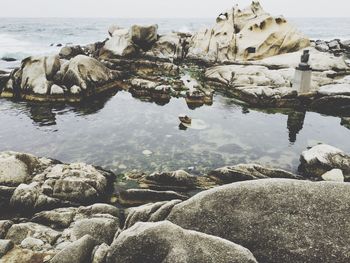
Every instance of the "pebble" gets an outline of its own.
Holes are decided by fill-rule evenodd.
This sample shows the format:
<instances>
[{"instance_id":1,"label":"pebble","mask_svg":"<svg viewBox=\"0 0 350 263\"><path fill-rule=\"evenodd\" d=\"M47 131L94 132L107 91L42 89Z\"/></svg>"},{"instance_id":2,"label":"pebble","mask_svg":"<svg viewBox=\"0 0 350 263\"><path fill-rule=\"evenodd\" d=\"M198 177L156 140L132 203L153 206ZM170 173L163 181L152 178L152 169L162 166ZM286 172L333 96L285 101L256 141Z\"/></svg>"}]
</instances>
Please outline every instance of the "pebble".
<instances>
[{"instance_id":1,"label":"pebble","mask_svg":"<svg viewBox=\"0 0 350 263\"><path fill-rule=\"evenodd\" d=\"M141 153L144 155L148 156L154 154L149 150L145 150Z\"/></svg>"}]
</instances>

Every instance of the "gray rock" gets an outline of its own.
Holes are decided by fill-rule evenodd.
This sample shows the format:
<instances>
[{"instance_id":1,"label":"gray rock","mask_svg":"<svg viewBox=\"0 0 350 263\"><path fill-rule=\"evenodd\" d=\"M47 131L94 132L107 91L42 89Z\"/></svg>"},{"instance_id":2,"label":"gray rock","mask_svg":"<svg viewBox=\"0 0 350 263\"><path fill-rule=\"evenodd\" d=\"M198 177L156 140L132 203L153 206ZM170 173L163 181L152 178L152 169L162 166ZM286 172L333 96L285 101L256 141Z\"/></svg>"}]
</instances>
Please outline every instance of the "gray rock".
<instances>
[{"instance_id":1,"label":"gray rock","mask_svg":"<svg viewBox=\"0 0 350 263\"><path fill-rule=\"evenodd\" d=\"M80 55L84 54L84 52L81 46L77 45L75 46L66 46L61 49L59 53L59 56L62 58L66 59L70 59L78 55Z\"/></svg>"},{"instance_id":2,"label":"gray rock","mask_svg":"<svg viewBox=\"0 0 350 263\"><path fill-rule=\"evenodd\" d=\"M221 237L246 247L253 253L258 262L280 263L309 262L337 262L342 263L349 262L350 226L348 222L348 212L350 208L350 185L342 183L324 182L317 183L305 181L282 179L266 179L235 183L212 189L198 194L190 199L175 206L167 219L181 227Z\"/></svg>"},{"instance_id":3,"label":"gray rock","mask_svg":"<svg viewBox=\"0 0 350 263\"><path fill-rule=\"evenodd\" d=\"M126 212L126 219L124 225L124 229L130 228L132 226L138 222L156 222L164 220L167 217L174 206L182 202L181 200L174 200L170 201L167 201L147 204L145 205L127 209Z\"/></svg>"},{"instance_id":4,"label":"gray rock","mask_svg":"<svg viewBox=\"0 0 350 263\"><path fill-rule=\"evenodd\" d=\"M166 263L175 262L201 262L224 263L228 262L245 263L250 263L257 262L251 252L241 246L220 238L189 230L186 230L167 221L155 223L138 223L131 228L122 232L113 243L107 257L106 263L137 263L142 262L155 263L162 262Z\"/></svg>"},{"instance_id":5,"label":"gray rock","mask_svg":"<svg viewBox=\"0 0 350 263\"><path fill-rule=\"evenodd\" d=\"M343 117L341 120L341 125L342 125L347 128L350 129L350 117Z\"/></svg>"},{"instance_id":6,"label":"gray rock","mask_svg":"<svg viewBox=\"0 0 350 263\"><path fill-rule=\"evenodd\" d=\"M10 240L4 240L0 239L0 259L9 251L14 247L14 243Z\"/></svg>"},{"instance_id":7,"label":"gray rock","mask_svg":"<svg viewBox=\"0 0 350 263\"><path fill-rule=\"evenodd\" d=\"M7 233L6 238L11 240L16 244L21 244L22 241L28 237L31 237L42 240L44 243L49 244L51 245L55 243L57 239L61 236L61 233L50 228L45 226L34 223L29 222L27 223L21 223L12 225L10 229L9 229Z\"/></svg>"},{"instance_id":8,"label":"gray rock","mask_svg":"<svg viewBox=\"0 0 350 263\"><path fill-rule=\"evenodd\" d=\"M350 96L350 84L348 83L344 84L333 84L329 85L321 86L317 92L320 95L324 96L328 96L345 95Z\"/></svg>"},{"instance_id":9,"label":"gray rock","mask_svg":"<svg viewBox=\"0 0 350 263\"><path fill-rule=\"evenodd\" d=\"M334 40L328 43L329 48L333 50L337 50L340 49L340 45L338 41L336 40Z\"/></svg>"},{"instance_id":10,"label":"gray rock","mask_svg":"<svg viewBox=\"0 0 350 263\"><path fill-rule=\"evenodd\" d=\"M7 232L13 224L13 222L9 220L0 220L0 239L6 238L5 237L7 233Z\"/></svg>"},{"instance_id":11,"label":"gray rock","mask_svg":"<svg viewBox=\"0 0 350 263\"><path fill-rule=\"evenodd\" d=\"M20 246L25 249L35 250L39 251L43 249L45 244L42 240L35 238L31 237L27 237L21 242Z\"/></svg>"},{"instance_id":12,"label":"gray rock","mask_svg":"<svg viewBox=\"0 0 350 263\"><path fill-rule=\"evenodd\" d=\"M301 154L299 170L301 171L304 176L320 178L324 174L329 171L335 169L340 169L343 173L346 180L349 180L350 174L350 156L339 149L325 144L321 144L315 146L310 149L305 151Z\"/></svg>"},{"instance_id":13,"label":"gray rock","mask_svg":"<svg viewBox=\"0 0 350 263\"><path fill-rule=\"evenodd\" d=\"M321 43L316 45L315 48L319 51L324 52L328 52L330 48L329 47L325 42L323 42Z\"/></svg>"},{"instance_id":14,"label":"gray rock","mask_svg":"<svg viewBox=\"0 0 350 263\"><path fill-rule=\"evenodd\" d=\"M86 263L91 262L91 255L94 248L99 243L95 239L88 235L85 235L85 236L74 242L70 245L58 253L51 259L50 263Z\"/></svg>"},{"instance_id":15,"label":"gray rock","mask_svg":"<svg viewBox=\"0 0 350 263\"><path fill-rule=\"evenodd\" d=\"M335 95L333 96L325 96L318 99L316 99L310 104L310 108L316 111L323 113L345 112L350 109L350 96L344 95Z\"/></svg>"},{"instance_id":16,"label":"gray rock","mask_svg":"<svg viewBox=\"0 0 350 263\"><path fill-rule=\"evenodd\" d=\"M212 178L218 181L222 184L224 184L242 181L260 179L277 178L298 179L298 176L286 171L279 169L266 168L260 165L254 164L239 164L239 165L223 167L210 172L209 175Z\"/></svg>"},{"instance_id":17,"label":"gray rock","mask_svg":"<svg viewBox=\"0 0 350 263\"><path fill-rule=\"evenodd\" d=\"M109 250L110 249L108 245L104 243L102 244L96 248L95 249L93 252L92 261L91 263L105 263L106 257Z\"/></svg>"},{"instance_id":18,"label":"gray rock","mask_svg":"<svg viewBox=\"0 0 350 263\"><path fill-rule=\"evenodd\" d=\"M114 235L117 231L119 227L119 221L117 218L111 219L113 218L92 218L88 219L82 219L75 222L72 228L71 233L71 237L74 241L86 235L90 235L101 243L105 243L110 244L113 240Z\"/></svg>"},{"instance_id":19,"label":"gray rock","mask_svg":"<svg viewBox=\"0 0 350 263\"><path fill-rule=\"evenodd\" d=\"M119 194L118 202L123 205L130 206L136 206L145 204L150 203L162 201L168 201L176 199L185 200L189 197L180 194L173 191L156 191L145 189L129 189L125 191L121 191Z\"/></svg>"},{"instance_id":20,"label":"gray rock","mask_svg":"<svg viewBox=\"0 0 350 263\"><path fill-rule=\"evenodd\" d=\"M153 189L162 190L178 190L182 191L187 190L192 190L196 188L196 183L197 181L195 176L191 175L185 171L181 170L171 172L167 172L155 173L145 176L139 181L143 184Z\"/></svg>"},{"instance_id":21,"label":"gray rock","mask_svg":"<svg viewBox=\"0 0 350 263\"><path fill-rule=\"evenodd\" d=\"M56 209L49 211L45 211L35 214L30 221L42 224L56 228L67 228L72 223L77 212L76 208L69 207L71 208L62 208Z\"/></svg>"}]
</instances>

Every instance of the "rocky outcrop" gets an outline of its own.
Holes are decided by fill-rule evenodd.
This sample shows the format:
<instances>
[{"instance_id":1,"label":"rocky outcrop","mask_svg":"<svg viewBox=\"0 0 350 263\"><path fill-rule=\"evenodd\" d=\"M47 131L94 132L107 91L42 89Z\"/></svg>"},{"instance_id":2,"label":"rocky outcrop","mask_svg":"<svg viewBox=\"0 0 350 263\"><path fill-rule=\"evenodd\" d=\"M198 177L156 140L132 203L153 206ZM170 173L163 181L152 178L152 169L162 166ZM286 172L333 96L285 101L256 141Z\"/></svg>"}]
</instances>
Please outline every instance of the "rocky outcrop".
<instances>
[{"instance_id":1,"label":"rocky outcrop","mask_svg":"<svg viewBox=\"0 0 350 263\"><path fill-rule=\"evenodd\" d=\"M311 43L315 46L315 48L318 50L322 52L327 52L332 53L336 55L350 54L350 40L346 40L332 39L334 40L327 41L321 40L317 40Z\"/></svg>"},{"instance_id":2,"label":"rocky outcrop","mask_svg":"<svg viewBox=\"0 0 350 263\"><path fill-rule=\"evenodd\" d=\"M212 189L198 194L190 199L175 206L166 219L186 229L190 229L223 238L241 245L249 249L254 255L258 262L287 262L348 262L350 257L348 253L350 228L348 222L350 188L349 184L325 182L316 183L304 181L281 179L268 179L236 183Z\"/></svg>"},{"instance_id":3,"label":"rocky outcrop","mask_svg":"<svg viewBox=\"0 0 350 263\"><path fill-rule=\"evenodd\" d=\"M280 54L297 51L310 45L309 39L298 31L283 17L273 17L264 11L258 1L253 1L250 7L242 10L237 6L232 9L222 13L217 19L215 26L195 34L191 41L188 56L192 58L199 58L211 61L237 61L256 60Z\"/></svg>"},{"instance_id":4,"label":"rocky outcrop","mask_svg":"<svg viewBox=\"0 0 350 263\"><path fill-rule=\"evenodd\" d=\"M4 152L0 154L0 187L7 187L11 186L16 187L9 198L4 200L3 207L10 206L10 209L25 212L30 212L47 208L63 207L69 205L89 204L90 203L103 200L107 197L109 189L108 185L113 176L111 173L95 167L81 163L69 164L63 164L57 161L44 158L39 158L31 155L12 152Z\"/></svg>"},{"instance_id":5,"label":"rocky outcrop","mask_svg":"<svg viewBox=\"0 0 350 263\"><path fill-rule=\"evenodd\" d=\"M142 261L151 263L164 262L202 262L223 263L227 262L248 263L252 263L257 262L251 252L241 246L220 238L189 230L186 230L169 222L165 221L157 223L138 223L131 228L121 233L113 243L107 257L106 263L114 263L121 262L136 263Z\"/></svg>"},{"instance_id":6,"label":"rocky outcrop","mask_svg":"<svg viewBox=\"0 0 350 263\"><path fill-rule=\"evenodd\" d=\"M148 51L157 40L159 35L157 33L158 25L146 26L133 25L130 29L126 29L115 26L110 26L109 33L111 37L105 44L100 52L100 58L110 58L122 56L126 57L130 57L135 56L142 52Z\"/></svg>"},{"instance_id":7,"label":"rocky outcrop","mask_svg":"<svg viewBox=\"0 0 350 263\"><path fill-rule=\"evenodd\" d=\"M30 57L22 61L21 68L13 71L6 85L1 94L2 97L12 97L21 98L26 100L43 101L78 101L86 97L100 93L112 87L107 85L112 83L121 78L120 72L114 71L109 69L96 59L83 55L78 55L68 61L60 60L58 56L42 57Z\"/></svg>"},{"instance_id":8,"label":"rocky outcrop","mask_svg":"<svg viewBox=\"0 0 350 263\"><path fill-rule=\"evenodd\" d=\"M325 173L335 169L341 170L344 175L346 181L350 181L350 156L339 149L325 144L321 144L313 147L305 151L301 154L299 170L304 176L319 179L323 178Z\"/></svg>"}]
</instances>

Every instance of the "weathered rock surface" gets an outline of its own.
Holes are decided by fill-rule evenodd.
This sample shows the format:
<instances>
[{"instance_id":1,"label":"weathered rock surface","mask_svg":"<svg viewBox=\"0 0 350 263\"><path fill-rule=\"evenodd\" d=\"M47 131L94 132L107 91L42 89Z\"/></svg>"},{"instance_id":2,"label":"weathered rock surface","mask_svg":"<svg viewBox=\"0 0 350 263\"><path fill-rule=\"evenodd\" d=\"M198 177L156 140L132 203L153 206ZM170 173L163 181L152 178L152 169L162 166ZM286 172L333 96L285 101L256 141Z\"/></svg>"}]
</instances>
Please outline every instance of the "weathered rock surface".
<instances>
[{"instance_id":1,"label":"weathered rock surface","mask_svg":"<svg viewBox=\"0 0 350 263\"><path fill-rule=\"evenodd\" d=\"M70 245L61 251L52 258L50 262L53 263L84 263L91 262L91 255L93 250L95 246L99 244L94 238L88 235L86 235L74 242Z\"/></svg>"},{"instance_id":2,"label":"weathered rock surface","mask_svg":"<svg viewBox=\"0 0 350 263\"><path fill-rule=\"evenodd\" d=\"M10 205L10 209L22 212L31 212L48 208L55 208L83 204L87 204L104 200L107 197L109 189L108 183L112 180L113 174L109 172L83 163L63 164L56 161L44 158L40 158L27 154L11 152L2 152L0 155L0 189L5 198L0 199L2 207ZM15 189L8 187L8 185L16 187Z\"/></svg>"},{"instance_id":3,"label":"weathered rock surface","mask_svg":"<svg viewBox=\"0 0 350 263\"><path fill-rule=\"evenodd\" d=\"M298 176L286 171L278 169L267 168L260 165L254 164L239 164L239 165L224 167L215 170L209 173L210 177L221 182L221 184L225 184L249 180L263 179L276 178L299 179L299 176Z\"/></svg>"},{"instance_id":4,"label":"weathered rock surface","mask_svg":"<svg viewBox=\"0 0 350 263\"><path fill-rule=\"evenodd\" d=\"M14 247L14 243L10 240L4 240L0 239L0 259L9 251Z\"/></svg>"},{"instance_id":5,"label":"weathered rock surface","mask_svg":"<svg viewBox=\"0 0 350 263\"><path fill-rule=\"evenodd\" d=\"M349 245L350 227L348 223L348 217L350 189L350 185L342 183L322 182L317 183L304 181L281 179L268 179L236 183L215 188L198 194L190 199L175 206L166 219L182 227L221 237L246 247L254 254L258 262L269 262L274 263L287 262L348 262L350 258Z\"/></svg>"},{"instance_id":6,"label":"weathered rock surface","mask_svg":"<svg viewBox=\"0 0 350 263\"><path fill-rule=\"evenodd\" d=\"M283 17L278 17L274 18L263 10L258 1L253 1L252 5L242 10L237 6L232 9L222 13L218 18L215 26L204 31L195 34L191 40L188 57L201 58L206 60L217 61L255 60L285 53L297 51L310 45L309 39L298 31Z\"/></svg>"},{"instance_id":7,"label":"weathered rock surface","mask_svg":"<svg viewBox=\"0 0 350 263\"><path fill-rule=\"evenodd\" d=\"M118 202L123 205L128 206L136 206L154 202L174 200L175 199L186 200L188 197L184 195L177 193L173 191L157 191L145 189L129 189L125 191L121 191L119 194Z\"/></svg>"},{"instance_id":8,"label":"weathered rock surface","mask_svg":"<svg viewBox=\"0 0 350 263\"><path fill-rule=\"evenodd\" d=\"M222 263L226 262L249 263L257 262L252 254L246 249L241 246L220 238L189 230L186 230L169 222L166 221L157 223L138 223L131 228L122 232L113 243L107 257L107 263L127 262L134 263L143 261L151 263L162 262L211 262Z\"/></svg>"},{"instance_id":9,"label":"weathered rock surface","mask_svg":"<svg viewBox=\"0 0 350 263\"><path fill-rule=\"evenodd\" d=\"M299 169L304 176L310 177L314 177L319 178L327 172L336 169L340 169L344 175L346 181L350 180L350 156L339 149L325 144L321 144L315 146L308 150L304 151L301 155L300 159L301 165L300 163Z\"/></svg>"},{"instance_id":10,"label":"weathered rock surface","mask_svg":"<svg viewBox=\"0 0 350 263\"><path fill-rule=\"evenodd\" d=\"M182 191L197 189L197 177L194 176L182 170L172 172L167 172L155 173L148 175L144 176L140 181L142 185L144 185L153 189L170 190L178 190Z\"/></svg>"}]
</instances>

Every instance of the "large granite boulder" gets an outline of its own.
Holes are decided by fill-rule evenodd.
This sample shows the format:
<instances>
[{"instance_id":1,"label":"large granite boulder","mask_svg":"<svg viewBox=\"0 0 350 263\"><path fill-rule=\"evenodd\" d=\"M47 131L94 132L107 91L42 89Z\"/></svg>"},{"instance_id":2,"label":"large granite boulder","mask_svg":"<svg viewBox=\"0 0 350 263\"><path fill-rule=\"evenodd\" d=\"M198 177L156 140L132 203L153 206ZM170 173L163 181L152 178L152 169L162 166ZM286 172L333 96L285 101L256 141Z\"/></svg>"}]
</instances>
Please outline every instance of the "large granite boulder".
<instances>
[{"instance_id":1,"label":"large granite boulder","mask_svg":"<svg viewBox=\"0 0 350 263\"><path fill-rule=\"evenodd\" d=\"M199 193L190 199L175 206L170 213L168 220L186 229L190 229L223 238L241 245L249 249L254 255L258 262L264 263L325 262L337 262L342 263L349 262L350 226L348 222L348 212L350 208L350 185L344 183L322 182L313 182L284 179L268 179L234 183Z\"/></svg>"},{"instance_id":2,"label":"large granite boulder","mask_svg":"<svg viewBox=\"0 0 350 263\"><path fill-rule=\"evenodd\" d=\"M23 60L20 68L13 71L7 84L3 91L5 96L23 96L27 95L36 94L40 96L50 95L53 84L53 78L55 74L59 71L61 65L58 56L32 56L34 57L29 57Z\"/></svg>"},{"instance_id":3,"label":"large granite boulder","mask_svg":"<svg viewBox=\"0 0 350 263\"><path fill-rule=\"evenodd\" d=\"M71 94L76 95L76 87L79 87L81 89L77 89L82 93L88 96L97 93L104 91L104 85L112 82L120 78L121 74L120 72L111 70L104 66L102 63L95 59L87 56L82 55L78 55L69 61L69 62L60 72L62 75L62 81L63 85L69 89Z\"/></svg>"},{"instance_id":4,"label":"large granite boulder","mask_svg":"<svg viewBox=\"0 0 350 263\"><path fill-rule=\"evenodd\" d=\"M104 45L100 52L100 58L111 58L124 56L125 57L129 57L137 55L141 51L148 51L157 40L158 38L157 29L158 31L158 26L156 25L147 26L133 25L130 29L122 28L115 26L110 26L109 33L111 37Z\"/></svg>"},{"instance_id":5,"label":"large granite boulder","mask_svg":"<svg viewBox=\"0 0 350 263\"><path fill-rule=\"evenodd\" d=\"M195 58L201 58L206 60L217 61L255 60L276 55L299 50L310 45L309 39L301 33L283 17L273 17L262 9L258 1L253 1L250 7L242 10L237 6L221 14L217 19L215 26L195 34L190 42L189 56Z\"/></svg>"},{"instance_id":6,"label":"large granite boulder","mask_svg":"<svg viewBox=\"0 0 350 263\"><path fill-rule=\"evenodd\" d=\"M113 243L107 257L106 263L135 263L142 262L155 263L162 262L166 263L175 262L200 262L225 263L229 262L242 263L252 263L257 262L250 251L241 246L220 238L189 230L186 230L167 221L155 223L137 223L131 228L122 232Z\"/></svg>"},{"instance_id":7,"label":"large granite boulder","mask_svg":"<svg viewBox=\"0 0 350 263\"><path fill-rule=\"evenodd\" d=\"M303 152L300 157L300 164L299 169L302 174L307 177L313 177L319 179L326 173L334 169L340 169L343 173L346 181L350 180L350 155L335 147L328 145L324 144L320 144L313 147Z\"/></svg>"}]
</instances>

